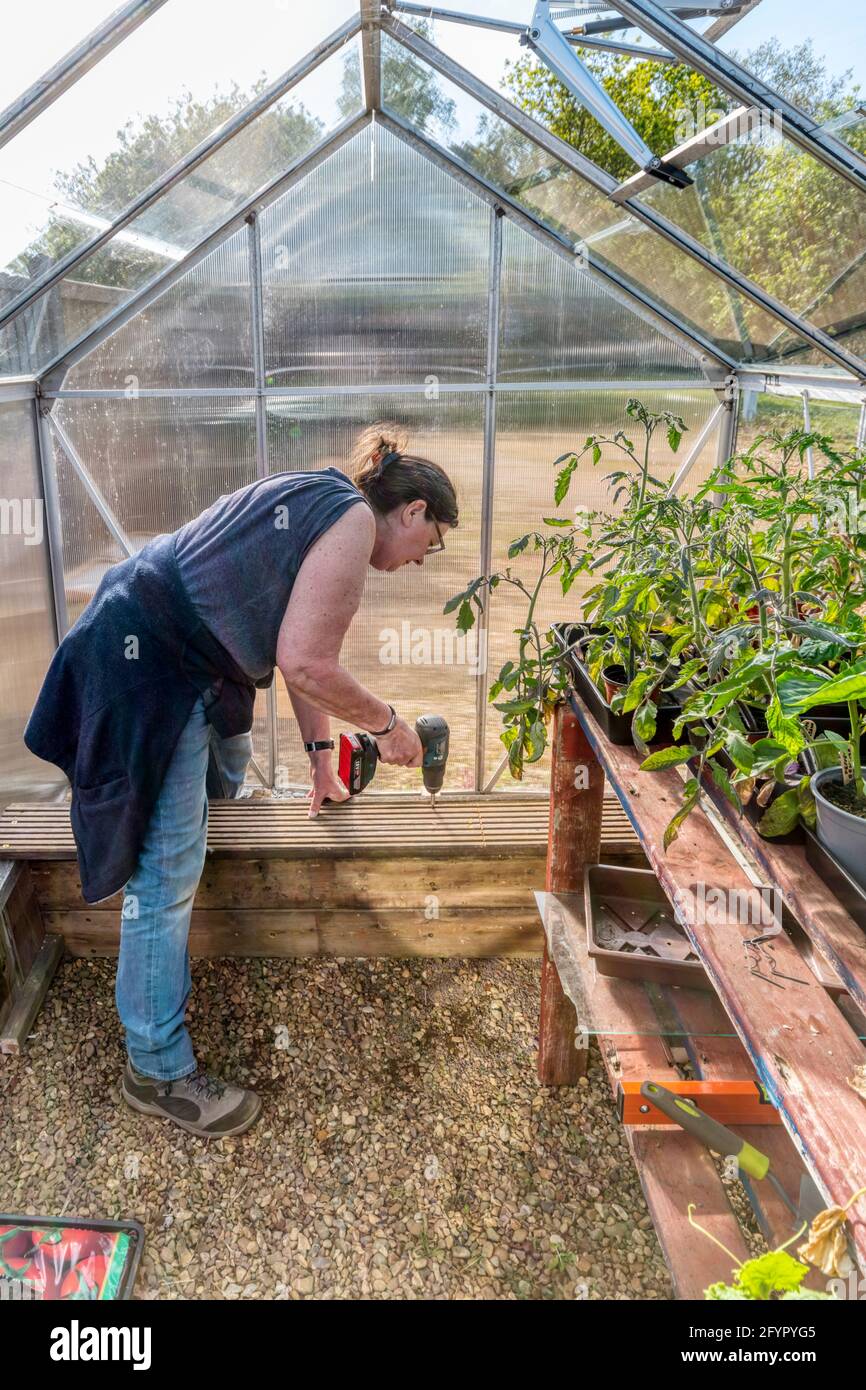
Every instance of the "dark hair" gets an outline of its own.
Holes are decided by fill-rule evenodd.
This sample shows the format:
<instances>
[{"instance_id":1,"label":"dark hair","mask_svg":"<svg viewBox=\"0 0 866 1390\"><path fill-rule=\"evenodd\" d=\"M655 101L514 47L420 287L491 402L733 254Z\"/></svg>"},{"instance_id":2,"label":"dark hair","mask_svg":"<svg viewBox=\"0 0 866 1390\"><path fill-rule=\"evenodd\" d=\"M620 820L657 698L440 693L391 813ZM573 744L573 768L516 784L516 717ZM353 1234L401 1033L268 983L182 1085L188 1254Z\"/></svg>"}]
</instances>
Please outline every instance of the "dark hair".
<instances>
[{"instance_id":1,"label":"dark hair","mask_svg":"<svg viewBox=\"0 0 866 1390\"><path fill-rule=\"evenodd\" d=\"M395 422L380 421L367 428L358 436L352 457L354 483L378 512L385 513L420 498L426 502L426 517L454 527L458 520L458 506L454 487L444 470L432 461L404 452L408 439L407 432Z\"/></svg>"}]
</instances>

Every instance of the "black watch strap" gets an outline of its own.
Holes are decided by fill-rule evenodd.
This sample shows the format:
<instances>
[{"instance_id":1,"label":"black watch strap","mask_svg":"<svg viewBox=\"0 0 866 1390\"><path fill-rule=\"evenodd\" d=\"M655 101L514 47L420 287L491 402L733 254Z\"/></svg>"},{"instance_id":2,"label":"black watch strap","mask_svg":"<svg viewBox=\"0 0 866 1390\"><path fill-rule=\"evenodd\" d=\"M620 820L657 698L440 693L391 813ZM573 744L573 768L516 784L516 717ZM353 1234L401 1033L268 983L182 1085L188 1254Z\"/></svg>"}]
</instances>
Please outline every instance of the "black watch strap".
<instances>
[{"instance_id":1,"label":"black watch strap","mask_svg":"<svg viewBox=\"0 0 866 1390\"><path fill-rule=\"evenodd\" d=\"M335 746L334 739L324 740L305 742L303 746L306 753L326 750L333 750Z\"/></svg>"}]
</instances>

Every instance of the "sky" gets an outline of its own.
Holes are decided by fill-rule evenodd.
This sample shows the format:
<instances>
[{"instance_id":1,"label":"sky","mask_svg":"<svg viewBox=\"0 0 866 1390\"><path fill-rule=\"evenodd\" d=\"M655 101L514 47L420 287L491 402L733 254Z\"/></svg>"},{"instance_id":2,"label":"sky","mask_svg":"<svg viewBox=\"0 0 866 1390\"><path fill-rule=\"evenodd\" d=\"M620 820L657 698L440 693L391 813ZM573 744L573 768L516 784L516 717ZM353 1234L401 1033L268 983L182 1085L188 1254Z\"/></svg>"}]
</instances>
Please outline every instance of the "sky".
<instances>
[{"instance_id":1,"label":"sky","mask_svg":"<svg viewBox=\"0 0 866 1390\"><path fill-rule=\"evenodd\" d=\"M52 197L53 174L91 156L98 164L114 146L117 128L142 113L167 114L174 96L185 87L202 98L235 82L245 90L262 71L270 80L283 72L357 9L352 0L243 0L171 0L0 152L0 265L29 240L27 233L42 221ZM866 93L866 4L861 0L762 0L762 4L726 37L723 44L743 51L776 34L786 45L810 36L834 73L852 66ZM114 9L111 0L39 0L39 24L34 26L32 8L20 0L7 0L3 17L3 61L0 65L0 110ZM436 42L493 86L498 86L507 61L523 53L515 37L461 25L437 24ZM341 60L332 59L308 78L295 94L330 128L337 118L334 100L339 84ZM439 6L524 22L532 15L532 0L438 0ZM459 113L473 130L476 111L467 102Z\"/></svg>"}]
</instances>

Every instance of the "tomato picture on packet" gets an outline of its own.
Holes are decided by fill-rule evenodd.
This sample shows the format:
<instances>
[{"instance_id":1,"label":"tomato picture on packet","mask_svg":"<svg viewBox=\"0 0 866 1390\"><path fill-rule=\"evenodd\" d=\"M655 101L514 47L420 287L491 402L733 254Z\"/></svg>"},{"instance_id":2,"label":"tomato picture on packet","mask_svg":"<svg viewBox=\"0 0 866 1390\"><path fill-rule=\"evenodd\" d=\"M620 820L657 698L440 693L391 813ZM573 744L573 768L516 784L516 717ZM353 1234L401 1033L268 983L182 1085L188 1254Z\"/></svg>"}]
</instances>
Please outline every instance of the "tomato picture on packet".
<instances>
[{"instance_id":1,"label":"tomato picture on packet","mask_svg":"<svg viewBox=\"0 0 866 1390\"><path fill-rule=\"evenodd\" d=\"M0 1216L0 1297L11 1300L70 1301L92 1301L128 1298L136 1272L144 1234L138 1223L58 1222L49 1218Z\"/></svg>"}]
</instances>

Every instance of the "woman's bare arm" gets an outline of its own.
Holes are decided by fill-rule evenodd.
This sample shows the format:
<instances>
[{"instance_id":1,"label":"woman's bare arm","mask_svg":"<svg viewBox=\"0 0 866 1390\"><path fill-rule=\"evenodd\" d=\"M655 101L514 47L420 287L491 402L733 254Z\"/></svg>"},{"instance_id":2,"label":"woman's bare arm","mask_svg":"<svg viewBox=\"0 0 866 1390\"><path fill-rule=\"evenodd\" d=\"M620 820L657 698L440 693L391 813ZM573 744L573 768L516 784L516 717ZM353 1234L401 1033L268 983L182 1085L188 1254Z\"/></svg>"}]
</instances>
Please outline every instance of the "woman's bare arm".
<instances>
[{"instance_id":1,"label":"woman's bare arm","mask_svg":"<svg viewBox=\"0 0 866 1390\"><path fill-rule=\"evenodd\" d=\"M385 728L391 716L388 704L364 688L338 663L344 636L360 604L366 572L375 539L375 522L367 507L353 506L311 546L298 572L278 637L276 662L289 688L317 709L363 729Z\"/></svg>"}]
</instances>

